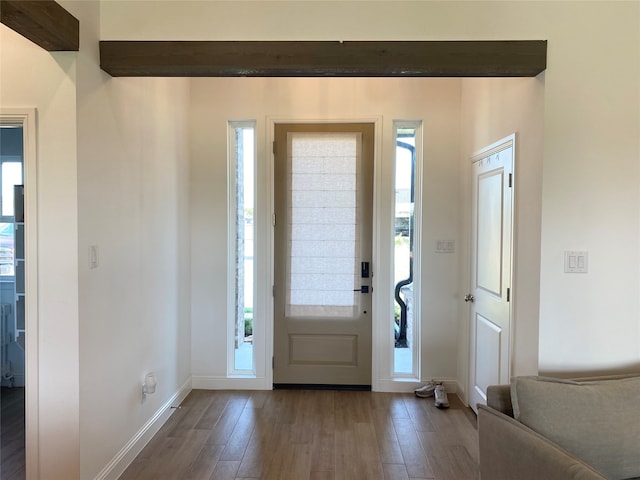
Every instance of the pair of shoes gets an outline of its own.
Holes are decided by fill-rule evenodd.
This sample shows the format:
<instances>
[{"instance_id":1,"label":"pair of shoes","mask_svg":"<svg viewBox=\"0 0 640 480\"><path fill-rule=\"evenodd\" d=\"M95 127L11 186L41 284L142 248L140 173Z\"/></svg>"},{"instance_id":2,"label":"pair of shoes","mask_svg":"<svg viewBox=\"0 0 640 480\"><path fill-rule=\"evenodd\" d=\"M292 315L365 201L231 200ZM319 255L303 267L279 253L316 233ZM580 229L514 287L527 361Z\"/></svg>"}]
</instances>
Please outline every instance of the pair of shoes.
<instances>
[{"instance_id":1,"label":"pair of shoes","mask_svg":"<svg viewBox=\"0 0 640 480\"><path fill-rule=\"evenodd\" d=\"M447 395L445 387L441 383L435 387L434 393L435 397L435 406L440 409L444 409L449 408L449 404Z\"/></svg>"},{"instance_id":2,"label":"pair of shoes","mask_svg":"<svg viewBox=\"0 0 640 480\"><path fill-rule=\"evenodd\" d=\"M432 380L424 385L414 390L416 396L421 398L425 398L433 396L437 383Z\"/></svg>"}]
</instances>

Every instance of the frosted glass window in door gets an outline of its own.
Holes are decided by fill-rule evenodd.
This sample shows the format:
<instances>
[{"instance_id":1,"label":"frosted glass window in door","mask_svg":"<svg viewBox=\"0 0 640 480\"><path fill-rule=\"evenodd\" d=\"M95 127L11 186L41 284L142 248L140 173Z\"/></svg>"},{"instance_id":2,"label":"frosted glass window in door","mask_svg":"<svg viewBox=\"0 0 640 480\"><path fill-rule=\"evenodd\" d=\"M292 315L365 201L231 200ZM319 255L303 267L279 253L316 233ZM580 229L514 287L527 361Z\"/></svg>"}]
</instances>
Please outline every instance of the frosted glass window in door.
<instances>
[{"instance_id":1,"label":"frosted glass window in door","mask_svg":"<svg viewBox=\"0 0 640 480\"><path fill-rule=\"evenodd\" d=\"M361 151L361 133L289 133L288 138L290 145L288 189L289 203L287 223L288 231L287 299L286 316L326 316L353 317L357 303L357 297L354 291L358 282L359 248L359 213L357 183Z\"/></svg>"}]
</instances>

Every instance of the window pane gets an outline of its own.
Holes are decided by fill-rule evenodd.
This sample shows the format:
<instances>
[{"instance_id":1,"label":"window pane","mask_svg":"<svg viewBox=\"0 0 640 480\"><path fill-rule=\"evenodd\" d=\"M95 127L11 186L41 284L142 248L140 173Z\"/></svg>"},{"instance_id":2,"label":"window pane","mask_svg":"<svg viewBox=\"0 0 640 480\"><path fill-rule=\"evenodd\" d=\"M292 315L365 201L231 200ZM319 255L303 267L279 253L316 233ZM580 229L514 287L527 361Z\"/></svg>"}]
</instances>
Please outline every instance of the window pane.
<instances>
[{"instance_id":1,"label":"window pane","mask_svg":"<svg viewBox=\"0 0 640 480\"><path fill-rule=\"evenodd\" d=\"M353 291L358 280L356 268L359 242L357 224L357 178L360 152L360 133L289 133L291 145L289 188L288 237L287 299L286 316L325 316L354 317L356 297Z\"/></svg>"},{"instance_id":2,"label":"window pane","mask_svg":"<svg viewBox=\"0 0 640 480\"><path fill-rule=\"evenodd\" d=\"M14 216L14 185L22 185L22 164L19 162L3 162L2 165L2 216Z\"/></svg>"},{"instance_id":3,"label":"window pane","mask_svg":"<svg viewBox=\"0 0 640 480\"><path fill-rule=\"evenodd\" d=\"M0 223L0 276L13 276L15 272L14 269L14 227L13 223Z\"/></svg>"},{"instance_id":4,"label":"window pane","mask_svg":"<svg viewBox=\"0 0 640 480\"><path fill-rule=\"evenodd\" d=\"M414 363L416 344L414 314L414 245L415 233L414 229L416 138L416 128L411 128L396 126L395 176L394 257L394 370L394 374L412 374L416 371Z\"/></svg>"},{"instance_id":5,"label":"window pane","mask_svg":"<svg viewBox=\"0 0 640 480\"><path fill-rule=\"evenodd\" d=\"M253 345L254 319L254 206L255 127L244 122L234 123L232 121L230 131L233 158L231 160L234 167L235 207L235 255L235 271L234 300L235 308L233 321L234 325L234 364L233 371L254 373Z\"/></svg>"}]
</instances>

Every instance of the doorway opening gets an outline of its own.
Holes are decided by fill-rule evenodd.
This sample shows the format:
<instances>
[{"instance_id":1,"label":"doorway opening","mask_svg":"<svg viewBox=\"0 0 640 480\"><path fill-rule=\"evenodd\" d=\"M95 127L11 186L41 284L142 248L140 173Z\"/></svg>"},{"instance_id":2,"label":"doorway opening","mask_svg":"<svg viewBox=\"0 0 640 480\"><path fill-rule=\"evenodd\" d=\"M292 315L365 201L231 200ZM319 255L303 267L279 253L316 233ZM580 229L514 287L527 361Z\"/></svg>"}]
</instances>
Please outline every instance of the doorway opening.
<instances>
[{"instance_id":1,"label":"doorway opening","mask_svg":"<svg viewBox=\"0 0 640 480\"><path fill-rule=\"evenodd\" d=\"M1 242L2 254L0 269L0 308L3 314L0 324L2 328L2 416L0 420L1 463L2 478L38 478L39 474L37 460L39 456L38 439L38 369L37 206L36 117L36 110L25 108L2 108L0 112L0 216L0 223L7 224L2 229Z\"/></svg>"},{"instance_id":2,"label":"doorway opening","mask_svg":"<svg viewBox=\"0 0 640 480\"><path fill-rule=\"evenodd\" d=\"M23 170L24 162L24 133L22 125L0 125L0 373L1 395L0 432L1 464L0 469L4 478L23 478L26 474L25 451L25 389L26 375L25 270L25 227Z\"/></svg>"}]
</instances>

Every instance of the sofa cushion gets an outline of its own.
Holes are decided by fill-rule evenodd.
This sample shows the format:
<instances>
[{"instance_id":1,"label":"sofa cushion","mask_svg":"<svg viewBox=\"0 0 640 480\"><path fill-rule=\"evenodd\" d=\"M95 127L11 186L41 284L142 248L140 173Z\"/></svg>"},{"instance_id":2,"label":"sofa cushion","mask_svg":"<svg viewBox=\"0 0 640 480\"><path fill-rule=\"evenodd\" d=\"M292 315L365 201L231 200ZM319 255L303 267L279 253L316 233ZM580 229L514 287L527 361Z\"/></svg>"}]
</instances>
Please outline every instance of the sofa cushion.
<instances>
[{"instance_id":1,"label":"sofa cushion","mask_svg":"<svg viewBox=\"0 0 640 480\"><path fill-rule=\"evenodd\" d=\"M640 476L640 377L609 380L580 382L542 377L517 377L512 380L511 388L514 416L520 422L549 439L595 468L609 479L628 479Z\"/></svg>"}]
</instances>

